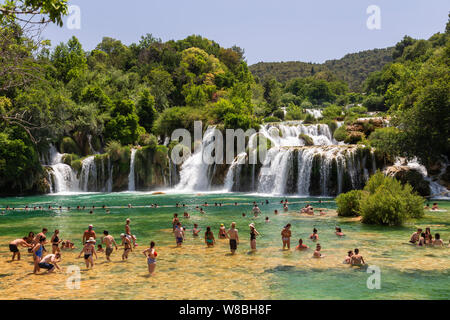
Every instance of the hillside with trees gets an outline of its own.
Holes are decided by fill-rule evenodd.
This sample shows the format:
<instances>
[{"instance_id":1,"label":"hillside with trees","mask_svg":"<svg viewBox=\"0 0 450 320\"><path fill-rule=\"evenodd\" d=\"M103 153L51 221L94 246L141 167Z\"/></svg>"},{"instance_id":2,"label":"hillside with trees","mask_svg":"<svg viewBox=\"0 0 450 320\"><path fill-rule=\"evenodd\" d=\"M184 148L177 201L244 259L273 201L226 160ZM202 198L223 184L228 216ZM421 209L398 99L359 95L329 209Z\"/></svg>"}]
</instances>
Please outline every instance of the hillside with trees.
<instances>
[{"instance_id":1,"label":"hillside with trees","mask_svg":"<svg viewBox=\"0 0 450 320\"><path fill-rule=\"evenodd\" d=\"M281 62L260 62L249 67L251 72L256 76L262 79L268 76L273 77L278 81L283 83L295 78L301 78L313 76L317 73L321 73L325 74L329 77L334 77L338 80L344 80L352 91L362 91L362 84L370 73L381 70L383 66L392 61L393 46L388 48L368 50L349 54L340 59L328 60L322 64L316 63L309 63L297 61Z\"/></svg>"}]
</instances>

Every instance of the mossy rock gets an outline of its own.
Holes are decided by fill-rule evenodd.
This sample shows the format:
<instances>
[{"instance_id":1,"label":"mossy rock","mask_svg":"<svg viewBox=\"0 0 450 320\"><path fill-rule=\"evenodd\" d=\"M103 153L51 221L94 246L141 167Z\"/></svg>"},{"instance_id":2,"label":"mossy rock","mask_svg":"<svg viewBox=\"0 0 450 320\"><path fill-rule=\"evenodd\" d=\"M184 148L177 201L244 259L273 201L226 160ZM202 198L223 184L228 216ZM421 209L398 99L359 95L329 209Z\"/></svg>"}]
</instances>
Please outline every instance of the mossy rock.
<instances>
[{"instance_id":1,"label":"mossy rock","mask_svg":"<svg viewBox=\"0 0 450 320\"><path fill-rule=\"evenodd\" d=\"M64 154L62 158L63 163L68 164L66 165L72 166L72 162L79 159L80 157L78 155L74 154Z\"/></svg>"},{"instance_id":2,"label":"mossy rock","mask_svg":"<svg viewBox=\"0 0 450 320\"><path fill-rule=\"evenodd\" d=\"M335 140L340 141L344 141L346 139L347 135L346 127L344 126L340 126L342 127L337 128L334 132L333 136Z\"/></svg>"},{"instance_id":3,"label":"mossy rock","mask_svg":"<svg viewBox=\"0 0 450 320\"><path fill-rule=\"evenodd\" d=\"M365 137L364 133L357 131L353 131L349 133L344 140L345 143L350 144L356 144L360 141Z\"/></svg>"},{"instance_id":4,"label":"mossy rock","mask_svg":"<svg viewBox=\"0 0 450 320\"><path fill-rule=\"evenodd\" d=\"M299 133L298 139L304 140L303 141L305 145L306 146L310 146L314 145L314 143L313 139L309 136L305 134L301 133L300 135Z\"/></svg>"},{"instance_id":5,"label":"mossy rock","mask_svg":"<svg viewBox=\"0 0 450 320\"><path fill-rule=\"evenodd\" d=\"M75 154L81 156L82 154L80 149L76 142L70 137L63 137L63 138L60 144L60 148L59 148L61 153Z\"/></svg>"}]
</instances>

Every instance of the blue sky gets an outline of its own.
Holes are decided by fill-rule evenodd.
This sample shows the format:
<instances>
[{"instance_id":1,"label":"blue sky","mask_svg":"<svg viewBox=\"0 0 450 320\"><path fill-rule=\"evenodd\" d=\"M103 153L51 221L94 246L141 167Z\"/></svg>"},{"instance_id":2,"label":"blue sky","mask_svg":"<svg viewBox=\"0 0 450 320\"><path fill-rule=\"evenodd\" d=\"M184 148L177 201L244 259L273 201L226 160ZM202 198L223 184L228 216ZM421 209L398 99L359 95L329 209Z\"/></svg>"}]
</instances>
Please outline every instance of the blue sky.
<instances>
[{"instance_id":1,"label":"blue sky","mask_svg":"<svg viewBox=\"0 0 450 320\"><path fill-rule=\"evenodd\" d=\"M345 54L373 48L381 48L394 45L406 34L416 38L428 38L433 34L444 30L450 8L450 2L446 0L421 1L417 0L341 0L277 0L228 0L224 1L210 0L168 0L162 1L144 0L113 1L109 0L69 0L69 4L78 5L81 10L81 30L69 30L66 25L61 28L49 25L43 35L52 41L53 46L68 39L73 35L79 38L85 50L92 50L104 35L121 40L126 45L139 41L141 35L150 33L164 41L173 39L178 40L192 34L199 34L215 41L225 47L230 47L235 44L245 49L245 54L249 65L261 61L300 61L321 63L329 59L341 58ZM378 5L381 11L381 30L369 30L365 24L369 16L366 12L368 5Z\"/></svg>"}]
</instances>

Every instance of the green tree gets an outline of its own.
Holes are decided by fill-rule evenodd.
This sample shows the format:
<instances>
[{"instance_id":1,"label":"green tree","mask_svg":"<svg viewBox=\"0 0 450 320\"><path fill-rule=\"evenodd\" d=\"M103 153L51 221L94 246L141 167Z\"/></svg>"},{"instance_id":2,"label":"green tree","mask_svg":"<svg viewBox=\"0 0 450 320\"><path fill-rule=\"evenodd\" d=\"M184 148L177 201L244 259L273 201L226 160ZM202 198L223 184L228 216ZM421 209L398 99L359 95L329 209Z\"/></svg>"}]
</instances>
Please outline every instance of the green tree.
<instances>
[{"instance_id":1,"label":"green tree","mask_svg":"<svg viewBox=\"0 0 450 320\"><path fill-rule=\"evenodd\" d=\"M140 95L137 103L137 107L139 119L139 124L146 129L146 131L150 133L153 127L153 125L157 115L155 107L155 99L148 90L144 90Z\"/></svg>"}]
</instances>

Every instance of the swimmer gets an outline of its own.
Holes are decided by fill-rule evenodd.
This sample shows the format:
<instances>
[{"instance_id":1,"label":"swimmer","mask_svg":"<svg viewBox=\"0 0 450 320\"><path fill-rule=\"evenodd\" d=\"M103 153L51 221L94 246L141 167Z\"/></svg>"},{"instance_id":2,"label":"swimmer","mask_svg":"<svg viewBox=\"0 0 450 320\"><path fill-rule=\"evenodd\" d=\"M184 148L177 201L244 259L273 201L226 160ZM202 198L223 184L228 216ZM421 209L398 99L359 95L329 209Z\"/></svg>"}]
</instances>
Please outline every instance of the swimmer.
<instances>
[{"instance_id":1,"label":"swimmer","mask_svg":"<svg viewBox=\"0 0 450 320\"><path fill-rule=\"evenodd\" d=\"M345 235L342 231L340 227L336 227L335 230L335 234L338 236L343 236Z\"/></svg>"},{"instance_id":2,"label":"swimmer","mask_svg":"<svg viewBox=\"0 0 450 320\"><path fill-rule=\"evenodd\" d=\"M25 237L23 238L17 239L10 242L9 245L10 252L12 252L13 253L11 262L12 260L13 262L15 258L17 255L17 261L21 260L20 259L20 252L18 248L18 246L27 247L27 248L31 248L34 246L26 241L27 238Z\"/></svg>"},{"instance_id":3,"label":"swimmer","mask_svg":"<svg viewBox=\"0 0 450 320\"><path fill-rule=\"evenodd\" d=\"M86 266L89 270L89 266L94 267L94 258L93 260L94 254L97 260L97 256L96 251L94 245L96 241L93 237L90 237L86 242L78 257L79 259L84 252L84 258Z\"/></svg>"},{"instance_id":4,"label":"swimmer","mask_svg":"<svg viewBox=\"0 0 450 320\"><path fill-rule=\"evenodd\" d=\"M256 217L261 213L261 211L258 206L258 205L255 204L252 210L254 214L255 218Z\"/></svg>"},{"instance_id":5,"label":"swimmer","mask_svg":"<svg viewBox=\"0 0 450 320\"><path fill-rule=\"evenodd\" d=\"M274 214L277 215L278 215L278 210L274 210Z\"/></svg>"},{"instance_id":6,"label":"swimmer","mask_svg":"<svg viewBox=\"0 0 450 320\"><path fill-rule=\"evenodd\" d=\"M176 227L179 222L178 214L176 213L175 212L174 217L172 221L173 231L174 231Z\"/></svg>"},{"instance_id":7,"label":"swimmer","mask_svg":"<svg viewBox=\"0 0 450 320\"><path fill-rule=\"evenodd\" d=\"M86 229L83 235L82 242L83 246L86 243L87 239L92 238L96 239L96 235L94 230L93 229L93 225L89 225L87 231Z\"/></svg>"},{"instance_id":8,"label":"swimmer","mask_svg":"<svg viewBox=\"0 0 450 320\"><path fill-rule=\"evenodd\" d=\"M182 227L180 222L178 222L176 227L174 231L174 235L176 240L177 247L181 247L183 242L185 233L183 228Z\"/></svg>"},{"instance_id":9,"label":"swimmer","mask_svg":"<svg viewBox=\"0 0 450 320\"><path fill-rule=\"evenodd\" d=\"M354 266L361 266L365 264L365 262L363 258L359 253L359 249L357 248L355 248L354 251L354 253L351 258L351 265Z\"/></svg>"},{"instance_id":10,"label":"swimmer","mask_svg":"<svg viewBox=\"0 0 450 320\"><path fill-rule=\"evenodd\" d=\"M296 246L296 250L304 250L310 248L307 245L303 244L303 240L301 239L300 238L298 243L300 243Z\"/></svg>"},{"instance_id":11,"label":"swimmer","mask_svg":"<svg viewBox=\"0 0 450 320\"><path fill-rule=\"evenodd\" d=\"M215 244L215 240L213 232L212 232L210 227L208 226L205 233L205 242L207 245L207 247L211 247Z\"/></svg>"},{"instance_id":12,"label":"swimmer","mask_svg":"<svg viewBox=\"0 0 450 320\"><path fill-rule=\"evenodd\" d=\"M430 227L427 227L425 231L425 244L430 245L434 244L433 243L433 238L432 236Z\"/></svg>"},{"instance_id":13,"label":"swimmer","mask_svg":"<svg viewBox=\"0 0 450 320\"><path fill-rule=\"evenodd\" d=\"M426 237L425 233L422 232L420 236L419 240L417 244L417 246L425 246L426 244L425 240L426 242Z\"/></svg>"},{"instance_id":14,"label":"swimmer","mask_svg":"<svg viewBox=\"0 0 450 320\"><path fill-rule=\"evenodd\" d=\"M220 226L218 235L219 239L226 239L227 237L226 230L224 224L221 224Z\"/></svg>"},{"instance_id":15,"label":"swimmer","mask_svg":"<svg viewBox=\"0 0 450 320\"><path fill-rule=\"evenodd\" d=\"M184 214L184 218L189 219L190 217L189 213L185 211Z\"/></svg>"},{"instance_id":16,"label":"swimmer","mask_svg":"<svg viewBox=\"0 0 450 320\"><path fill-rule=\"evenodd\" d=\"M128 255L132 250L131 242L130 237L123 233L119 236L122 238L122 245L124 246L124 250L122 256L122 260L124 260L128 259Z\"/></svg>"},{"instance_id":17,"label":"swimmer","mask_svg":"<svg viewBox=\"0 0 450 320\"><path fill-rule=\"evenodd\" d=\"M316 248L313 254L314 259L315 258L319 258L323 257L321 253L320 254L321 249L321 245L318 243L317 242Z\"/></svg>"},{"instance_id":18,"label":"swimmer","mask_svg":"<svg viewBox=\"0 0 450 320\"><path fill-rule=\"evenodd\" d=\"M313 232L310 236L309 238L313 241L315 241L319 239L319 237L317 233L317 229L315 228L314 227Z\"/></svg>"},{"instance_id":19,"label":"swimmer","mask_svg":"<svg viewBox=\"0 0 450 320\"><path fill-rule=\"evenodd\" d=\"M412 234L410 239L409 242L413 244L414 244L418 241L419 241L420 236L422 232L422 229L420 228L418 228L417 231Z\"/></svg>"},{"instance_id":20,"label":"swimmer","mask_svg":"<svg viewBox=\"0 0 450 320\"><path fill-rule=\"evenodd\" d=\"M206 212L202 209L204 208L200 208L200 213L203 214Z\"/></svg>"},{"instance_id":21,"label":"swimmer","mask_svg":"<svg viewBox=\"0 0 450 320\"><path fill-rule=\"evenodd\" d=\"M271 222L270 221L268 216L266 216L265 221L267 223Z\"/></svg>"},{"instance_id":22,"label":"swimmer","mask_svg":"<svg viewBox=\"0 0 450 320\"><path fill-rule=\"evenodd\" d=\"M439 208L438 209L438 204L437 203L433 203L432 209L430 210L438 210Z\"/></svg>"},{"instance_id":23,"label":"swimmer","mask_svg":"<svg viewBox=\"0 0 450 320\"><path fill-rule=\"evenodd\" d=\"M286 204L283 205L283 209L286 213L288 210L288 205Z\"/></svg>"},{"instance_id":24,"label":"swimmer","mask_svg":"<svg viewBox=\"0 0 450 320\"><path fill-rule=\"evenodd\" d=\"M435 238L433 242L433 246L438 247L443 247L444 245L444 244L441 238L440 239L440 235L441 234L437 233L435 234Z\"/></svg>"},{"instance_id":25,"label":"swimmer","mask_svg":"<svg viewBox=\"0 0 450 320\"><path fill-rule=\"evenodd\" d=\"M348 252L348 256L345 258L343 263L346 264L351 264L352 257L353 255L353 251L351 250L349 251Z\"/></svg>"},{"instance_id":26,"label":"swimmer","mask_svg":"<svg viewBox=\"0 0 450 320\"><path fill-rule=\"evenodd\" d=\"M231 254L235 254L236 249L237 251L237 246L239 243L238 229L236 229L236 223L232 221L231 226L227 233L229 240L229 242Z\"/></svg>"},{"instance_id":27,"label":"swimmer","mask_svg":"<svg viewBox=\"0 0 450 320\"><path fill-rule=\"evenodd\" d=\"M242 217L246 217L246 214L244 213L242 213Z\"/></svg>"},{"instance_id":28,"label":"swimmer","mask_svg":"<svg viewBox=\"0 0 450 320\"><path fill-rule=\"evenodd\" d=\"M52 245L52 253L54 254L59 251L60 251L59 246L59 244L62 240L59 239L59 231L60 230L56 229L50 241L51 241Z\"/></svg>"},{"instance_id":29,"label":"swimmer","mask_svg":"<svg viewBox=\"0 0 450 320\"><path fill-rule=\"evenodd\" d=\"M198 236L200 231L202 230L200 229L198 229L198 224L194 224L193 232L193 236L196 237Z\"/></svg>"},{"instance_id":30,"label":"swimmer","mask_svg":"<svg viewBox=\"0 0 450 320\"><path fill-rule=\"evenodd\" d=\"M259 233L256 229L254 224L252 223L249 225L250 229L250 245L252 250L255 251L256 249L256 236L260 235L259 234Z\"/></svg>"},{"instance_id":31,"label":"swimmer","mask_svg":"<svg viewBox=\"0 0 450 320\"><path fill-rule=\"evenodd\" d=\"M118 249L117 245L113 236L108 234L110 233L106 230L103 231L104 236L102 239L102 244L103 242L106 246L106 250L105 252L106 258L109 262L110 260L110 256L113 251L113 245L114 245L116 250Z\"/></svg>"},{"instance_id":32,"label":"swimmer","mask_svg":"<svg viewBox=\"0 0 450 320\"><path fill-rule=\"evenodd\" d=\"M96 253L97 251L97 253L101 253L105 252L101 244L98 244L97 249Z\"/></svg>"},{"instance_id":33,"label":"swimmer","mask_svg":"<svg viewBox=\"0 0 450 320\"><path fill-rule=\"evenodd\" d=\"M290 248L290 244L291 232L290 227L291 229L291 225L289 222L283 229L281 232L283 246L283 250L285 250L286 245L287 247L288 251Z\"/></svg>"},{"instance_id":34,"label":"swimmer","mask_svg":"<svg viewBox=\"0 0 450 320\"><path fill-rule=\"evenodd\" d=\"M322 216L326 215L326 213L321 209L320 208L319 214Z\"/></svg>"},{"instance_id":35,"label":"swimmer","mask_svg":"<svg viewBox=\"0 0 450 320\"><path fill-rule=\"evenodd\" d=\"M146 256L147 260L149 274L150 276L153 275L156 267L156 261L157 253L155 249L155 242L153 241L150 242L150 247L142 252Z\"/></svg>"},{"instance_id":36,"label":"swimmer","mask_svg":"<svg viewBox=\"0 0 450 320\"><path fill-rule=\"evenodd\" d=\"M55 269L61 270L58 264L61 260L61 254L58 252L54 254L49 254L44 257L39 263L39 268L46 269L48 270L48 273L52 273Z\"/></svg>"}]
</instances>

